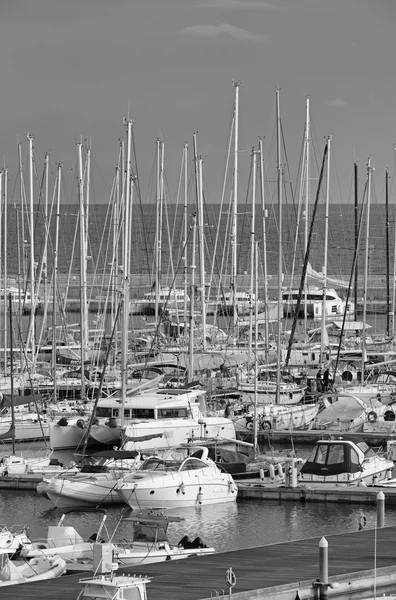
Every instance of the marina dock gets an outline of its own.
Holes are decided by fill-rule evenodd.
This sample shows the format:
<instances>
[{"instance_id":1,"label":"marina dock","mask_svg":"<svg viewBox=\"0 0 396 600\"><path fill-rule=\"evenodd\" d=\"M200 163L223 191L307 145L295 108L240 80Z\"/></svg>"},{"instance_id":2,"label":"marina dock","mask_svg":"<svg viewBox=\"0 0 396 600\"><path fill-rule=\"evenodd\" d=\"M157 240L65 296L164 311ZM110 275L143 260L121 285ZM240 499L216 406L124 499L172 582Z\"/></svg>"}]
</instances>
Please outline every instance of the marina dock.
<instances>
[{"instance_id":1,"label":"marina dock","mask_svg":"<svg viewBox=\"0 0 396 600\"><path fill-rule=\"evenodd\" d=\"M171 561L127 569L121 568L119 572L147 576L152 579L147 591L148 600L201 600L214 597L217 590L221 598L223 594L229 596L224 574L231 566L236 576L236 583L231 596L236 600L243 600L248 598L282 600L295 600L298 594L301 599L307 600L318 597L319 577L319 545L324 538L315 537L291 542L267 545L221 553L205 557L193 558L180 561ZM378 595L389 586L396 588L396 554L395 549L396 527L385 527L378 529L366 529L356 532L325 536L328 546L328 571L329 597L350 598L353 592L359 593L359 598L373 596L374 581ZM75 600L81 588L78 580L88 577L88 573L74 573L57 579L7 587L2 593L7 599L52 600Z\"/></svg>"}]
</instances>

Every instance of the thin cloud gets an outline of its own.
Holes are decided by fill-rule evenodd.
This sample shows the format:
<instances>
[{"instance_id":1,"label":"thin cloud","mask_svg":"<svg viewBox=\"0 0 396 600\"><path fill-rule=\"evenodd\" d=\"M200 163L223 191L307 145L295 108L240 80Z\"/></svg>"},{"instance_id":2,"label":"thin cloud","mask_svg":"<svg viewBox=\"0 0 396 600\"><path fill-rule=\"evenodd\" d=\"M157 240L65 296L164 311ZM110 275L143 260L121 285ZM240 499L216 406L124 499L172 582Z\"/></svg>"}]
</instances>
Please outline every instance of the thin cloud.
<instances>
[{"instance_id":1,"label":"thin cloud","mask_svg":"<svg viewBox=\"0 0 396 600\"><path fill-rule=\"evenodd\" d=\"M216 37L223 34L228 34L237 39L242 40L254 41L256 42L269 41L270 39L268 36L255 34L249 31L228 24L224 23L218 26L212 25L199 25L187 27L181 30L181 33L198 37L200 36L207 37Z\"/></svg>"},{"instance_id":2,"label":"thin cloud","mask_svg":"<svg viewBox=\"0 0 396 600\"><path fill-rule=\"evenodd\" d=\"M207 2L201 3L200 6L229 9L233 8L238 9L278 9L279 7L264 1L256 0L210 0Z\"/></svg>"},{"instance_id":3,"label":"thin cloud","mask_svg":"<svg viewBox=\"0 0 396 600\"><path fill-rule=\"evenodd\" d=\"M344 100L340 98L337 98L333 100L329 102L328 101L328 106L331 107L342 107L347 106L347 102Z\"/></svg>"}]
</instances>

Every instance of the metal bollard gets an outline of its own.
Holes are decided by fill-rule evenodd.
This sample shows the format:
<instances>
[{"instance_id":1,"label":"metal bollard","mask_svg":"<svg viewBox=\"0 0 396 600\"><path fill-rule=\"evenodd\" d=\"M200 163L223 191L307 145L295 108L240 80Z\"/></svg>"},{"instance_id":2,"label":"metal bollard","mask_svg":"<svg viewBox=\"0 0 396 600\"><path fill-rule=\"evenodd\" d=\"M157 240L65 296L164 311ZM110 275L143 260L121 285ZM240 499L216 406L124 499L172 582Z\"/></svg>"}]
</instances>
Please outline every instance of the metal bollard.
<instances>
[{"instance_id":1,"label":"metal bollard","mask_svg":"<svg viewBox=\"0 0 396 600\"><path fill-rule=\"evenodd\" d=\"M385 523L385 497L384 493L381 491L377 494L377 528L381 528L384 527Z\"/></svg>"},{"instance_id":2,"label":"metal bollard","mask_svg":"<svg viewBox=\"0 0 396 600\"><path fill-rule=\"evenodd\" d=\"M316 590L315 597L319 600L327 600L328 596L329 583L328 582L328 543L326 539L322 537L319 543L319 578L315 581L313 585Z\"/></svg>"}]
</instances>

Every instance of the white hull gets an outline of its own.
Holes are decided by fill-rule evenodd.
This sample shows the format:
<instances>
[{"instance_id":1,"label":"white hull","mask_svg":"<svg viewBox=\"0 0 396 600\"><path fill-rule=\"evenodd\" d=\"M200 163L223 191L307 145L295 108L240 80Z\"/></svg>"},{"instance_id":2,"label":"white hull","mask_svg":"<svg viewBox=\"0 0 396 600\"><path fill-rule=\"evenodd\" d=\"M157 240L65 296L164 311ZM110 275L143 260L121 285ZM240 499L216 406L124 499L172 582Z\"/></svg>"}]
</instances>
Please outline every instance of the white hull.
<instances>
[{"instance_id":1,"label":"white hull","mask_svg":"<svg viewBox=\"0 0 396 600\"><path fill-rule=\"evenodd\" d=\"M189 440L194 439L216 438L235 439L235 429L233 423L228 419L221 417L207 417L202 419L202 424L193 419L171 419L137 423L128 425L124 429L122 436L122 447L126 450L137 450L141 451L154 449L167 449L171 446L175 446L187 443Z\"/></svg>"},{"instance_id":2,"label":"white hull","mask_svg":"<svg viewBox=\"0 0 396 600\"><path fill-rule=\"evenodd\" d=\"M171 481L166 477L153 478L149 487L142 487L139 485L135 488L122 488L117 490L121 499L133 509L152 508L170 509L174 508L195 507L203 505L211 505L220 503L235 502L237 497L237 488L235 483L230 482L230 478L224 477L218 480L214 477L212 482L204 482L197 476L183 478L184 488L184 492L179 491L183 480L174 477Z\"/></svg>"},{"instance_id":3,"label":"white hull","mask_svg":"<svg viewBox=\"0 0 396 600\"><path fill-rule=\"evenodd\" d=\"M64 508L81 507L85 506L108 505L121 504L122 502L115 488L117 479L109 473L107 478L101 474L97 476L87 477L86 479L78 481L77 479L69 481L68 479L56 478L44 481L39 486L39 492L50 499L53 505L60 509Z\"/></svg>"},{"instance_id":4,"label":"white hull","mask_svg":"<svg viewBox=\"0 0 396 600\"><path fill-rule=\"evenodd\" d=\"M305 392L305 388L303 389L299 387L288 387L287 389L281 388L279 395L279 405L287 405L298 404L303 399ZM257 383L257 400L258 404L273 404L276 400L276 390L271 386L266 386L264 387ZM237 389L243 393L243 401L246 402L252 401L255 393L255 388L254 384L241 383Z\"/></svg>"},{"instance_id":5,"label":"white hull","mask_svg":"<svg viewBox=\"0 0 396 600\"><path fill-rule=\"evenodd\" d=\"M266 405L263 407L258 407L258 430L273 430L277 431L298 429L305 428L311 423L317 414L320 406L316 404L308 405L292 406ZM237 431L254 430L254 420L253 411L241 417L235 419L235 427Z\"/></svg>"},{"instance_id":6,"label":"white hull","mask_svg":"<svg viewBox=\"0 0 396 600\"><path fill-rule=\"evenodd\" d=\"M22 421L16 420L15 423L15 441L39 441L49 439L49 422L46 418L41 420L42 428L37 419L28 420L26 419ZM11 425L11 421L4 421L0 423L0 435L6 434L10 429ZM5 441L13 439L10 437L1 438Z\"/></svg>"}]
</instances>

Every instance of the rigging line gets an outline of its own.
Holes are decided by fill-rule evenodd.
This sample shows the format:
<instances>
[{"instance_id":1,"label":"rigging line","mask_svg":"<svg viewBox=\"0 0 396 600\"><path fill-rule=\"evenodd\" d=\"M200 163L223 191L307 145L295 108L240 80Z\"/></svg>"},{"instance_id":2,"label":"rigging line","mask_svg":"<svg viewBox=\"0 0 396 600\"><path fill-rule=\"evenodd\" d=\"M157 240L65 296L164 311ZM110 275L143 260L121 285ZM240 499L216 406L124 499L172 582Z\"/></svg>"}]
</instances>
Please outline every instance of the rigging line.
<instances>
[{"instance_id":1,"label":"rigging line","mask_svg":"<svg viewBox=\"0 0 396 600\"><path fill-rule=\"evenodd\" d=\"M333 377L333 381L337 370L340 358L341 348L341 344L345 328L347 308L354 278L355 271L357 263L359 250L358 245L359 240L363 223L364 213L364 205L368 197L367 190L367 179L366 179L361 210L358 227L357 236L357 242L355 246L352 267L351 269L349 283L347 291L345 303L345 307L339 341L336 360L334 366ZM363 372L360 379L363 384Z\"/></svg>"},{"instance_id":2,"label":"rigging line","mask_svg":"<svg viewBox=\"0 0 396 600\"><path fill-rule=\"evenodd\" d=\"M142 374L147 367L149 356L151 355L154 348L154 344L159 338L159 330L161 325L161 321L159 320L155 328L153 337L151 342L150 347L143 365ZM191 232L193 231L194 225L195 213L189 228L188 234L179 259L176 270L176 273L178 272L180 264L183 259L183 254L189 240ZM169 287L169 291L164 303L163 310L165 310L171 296L174 285L176 278L175 274L173 281Z\"/></svg>"},{"instance_id":3,"label":"rigging line","mask_svg":"<svg viewBox=\"0 0 396 600\"><path fill-rule=\"evenodd\" d=\"M106 369L108 363L113 341L115 334L118 320L123 303L121 300L118 304L116 313L110 338L108 342L107 350L100 379L99 386L96 396L94 405L92 409L90 417L87 428L84 432L83 437L79 445L83 442L83 454L85 454L88 443L89 434L92 428L93 424L98 403L100 399L103 386ZM83 365L80 367L83 369Z\"/></svg>"},{"instance_id":4,"label":"rigging line","mask_svg":"<svg viewBox=\"0 0 396 600\"><path fill-rule=\"evenodd\" d=\"M291 350L293 343L294 336L298 319L298 313L301 302L304 285L305 284L307 268L314 222L321 188L328 149L327 142L324 150L322 163L313 211L307 243L307 248L306 250L298 295L295 312L292 325L291 333L289 339L285 362L285 366L287 366L290 359Z\"/></svg>"}]
</instances>

